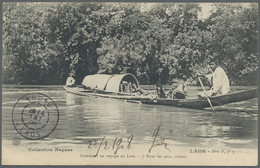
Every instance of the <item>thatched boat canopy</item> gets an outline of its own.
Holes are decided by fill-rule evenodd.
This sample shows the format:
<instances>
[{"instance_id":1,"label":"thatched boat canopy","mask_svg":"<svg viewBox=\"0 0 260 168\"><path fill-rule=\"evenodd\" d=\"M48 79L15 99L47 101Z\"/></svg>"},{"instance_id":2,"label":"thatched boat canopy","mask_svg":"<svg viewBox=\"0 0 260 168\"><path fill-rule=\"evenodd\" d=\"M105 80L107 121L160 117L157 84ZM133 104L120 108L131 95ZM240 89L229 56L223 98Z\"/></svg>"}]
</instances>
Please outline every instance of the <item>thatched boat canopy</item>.
<instances>
[{"instance_id":1,"label":"thatched boat canopy","mask_svg":"<svg viewBox=\"0 0 260 168\"><path fill-rule=\"evenodd\" d=\"M129 73L126 74L117 74L111 75L103 74L89 75L85 77L82 83L83 86L89 87L92 89L97 89L104 90L112 92L124 92L128 93L132 92L132 87L134 83L137 87L138 88L139 87L139 83L135 76Z\"/></svg>"}]
</instances>

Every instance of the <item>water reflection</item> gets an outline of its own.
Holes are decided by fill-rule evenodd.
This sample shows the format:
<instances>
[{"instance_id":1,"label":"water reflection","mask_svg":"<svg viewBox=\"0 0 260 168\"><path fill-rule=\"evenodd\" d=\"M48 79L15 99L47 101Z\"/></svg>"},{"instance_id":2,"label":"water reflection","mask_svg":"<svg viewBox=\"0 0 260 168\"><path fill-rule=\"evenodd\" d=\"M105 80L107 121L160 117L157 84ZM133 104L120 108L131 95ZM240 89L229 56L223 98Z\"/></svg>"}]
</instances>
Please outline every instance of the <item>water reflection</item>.
<instances>
[{"instance_id":1,"label":"water reflection","mask_svg":"<svg viewBox=\"0 0 260 168\"><path fill-rule=\"evenodd\" d=\"M72 137L78 137L82 136L87 137L95 136L96 137L105 135L111 137L115 136L126 137L134 133L135 140L144 143L151 140L151 136L154 130L157 126L161 126L160 135L169 140L173 144L188 146L202 146L207 147L214 146L223 147L227 145L228 140L240 138L251 139L255 139L257 135L256 131L248 132L247 128L251 128L257 125L257 122L252 122L252 118L248 119L249 123L245 120L226 112L212 113L211 111L187 109L163 106L139 105L141 104L128 103L118 100L104 99L89 97L79 97L77 96L73 98L77 103L66 109L67 113L69 114L73 111L80 111L80 113L76 115L78 119L74 119L69 123L73 124L78 123L79 127L72 131ZM67 93L68 98L72 96Z\"/></svg>"},{"instance_id":2,"label":"water reflection","mask_svg":"<svg viewBox=\"0 0 260 168\"><path fill-rule=\"evenodd\" d=\"M75 104L75 99L76 95L74 94L66 93L66 103L68 106L71 105Z\"/></svg>"}]
</instances>

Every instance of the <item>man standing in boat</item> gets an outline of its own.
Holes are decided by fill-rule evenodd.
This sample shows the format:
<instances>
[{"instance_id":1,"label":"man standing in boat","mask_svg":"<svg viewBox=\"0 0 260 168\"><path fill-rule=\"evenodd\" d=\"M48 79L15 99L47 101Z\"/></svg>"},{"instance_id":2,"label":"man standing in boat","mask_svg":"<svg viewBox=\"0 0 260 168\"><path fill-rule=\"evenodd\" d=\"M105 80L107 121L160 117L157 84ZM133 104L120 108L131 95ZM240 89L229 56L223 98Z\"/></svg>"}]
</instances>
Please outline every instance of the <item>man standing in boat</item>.
<instances>
[{"instance_id":1,"label":"man standing in boat","mask_svg":"<svg viewBox=\"0 0 260 168\"><path fill-rule=\"evenodd\" d=\"M224 70L215 63L217 62L211 61L209 64L210 71L213 73L211 74L206 75L198 74L199 77L206 77L211 85L211 86L210 90L203 92L199 92L198 95L200 97L208 97L212 96L221 95L227 94L230 90L230 85L229 80ZM205 94L206 92L206 96Z\"/></svg>"}]
</instances>

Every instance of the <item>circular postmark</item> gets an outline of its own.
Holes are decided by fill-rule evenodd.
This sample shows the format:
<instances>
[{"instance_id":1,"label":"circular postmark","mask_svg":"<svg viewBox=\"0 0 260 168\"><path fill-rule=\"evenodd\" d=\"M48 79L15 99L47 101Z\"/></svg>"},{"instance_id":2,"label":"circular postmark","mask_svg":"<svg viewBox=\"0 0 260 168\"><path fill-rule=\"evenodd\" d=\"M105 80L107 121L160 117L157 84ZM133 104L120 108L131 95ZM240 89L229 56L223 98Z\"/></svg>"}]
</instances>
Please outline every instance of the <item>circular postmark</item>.
<instances>
[{"instance_id":1,"label":"circular postmark","mask_svg":"<svg viewBox=\"0 0 260 168\"><path fill-rule=\"evenodd\" d=\"M12 144L16 146L20 145L21 143L21 139L19 138L13 138L12 140Z\"/></svg>"},{"instance_id":2,"label":"circular postmark","mask_svg":"<svg viewBox=\"0 0 260 168\"><path fill-rule=\"evenodd\" d=\"M51 98L44 94L40 93L32 93L22 96L15 104L12 113L12 121L15 128L18 133L22 136L28 139L35 140L41 139L46 137L52 133L55 129L58 123L59 117L59 112L57 107L55 103Z\"/></svg>"}]
</instances>

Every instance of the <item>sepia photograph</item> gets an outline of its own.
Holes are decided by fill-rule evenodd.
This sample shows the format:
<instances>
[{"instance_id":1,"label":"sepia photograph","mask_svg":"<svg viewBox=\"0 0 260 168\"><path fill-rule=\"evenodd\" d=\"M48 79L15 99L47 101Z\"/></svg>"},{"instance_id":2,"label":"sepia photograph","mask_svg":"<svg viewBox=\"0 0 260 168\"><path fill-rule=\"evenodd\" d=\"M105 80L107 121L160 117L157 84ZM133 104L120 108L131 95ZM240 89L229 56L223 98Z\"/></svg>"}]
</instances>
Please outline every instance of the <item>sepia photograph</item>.
<instances>
[{"instance_id":1,"label":"sepia photograph","mask_svg":"<svg viewBox=\"0 0 260 168\"><path fill-rule=\"evenodd\" d=\"M192 3L162 2L158 3L120 2L3 2L2 7L2 155L2 165L92 165L179 166L258 166L258 3Z\"/></svg>"}]
</instances>

